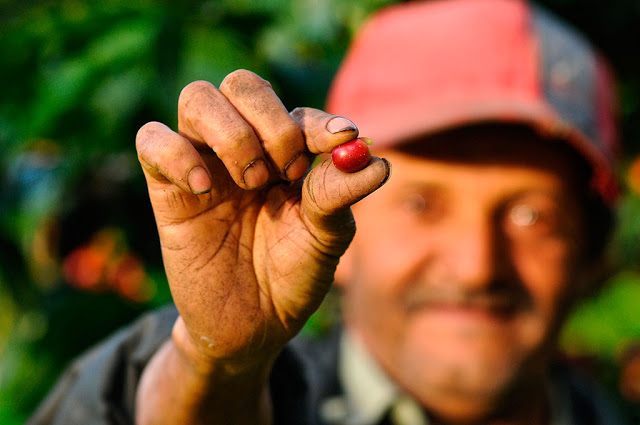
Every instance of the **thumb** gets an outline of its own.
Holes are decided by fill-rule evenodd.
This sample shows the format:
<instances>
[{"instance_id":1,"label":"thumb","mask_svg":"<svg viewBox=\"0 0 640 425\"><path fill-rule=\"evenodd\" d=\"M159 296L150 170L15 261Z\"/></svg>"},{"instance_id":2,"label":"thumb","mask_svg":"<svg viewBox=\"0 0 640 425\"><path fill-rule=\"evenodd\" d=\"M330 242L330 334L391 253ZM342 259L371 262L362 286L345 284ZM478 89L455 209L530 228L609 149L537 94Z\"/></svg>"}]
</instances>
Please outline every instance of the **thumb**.
<instances>
[{"instance_id":1,"label":"thumb","mask_svg":"<svg viewBox=\"0 0 640 425\"><path fill-rule=\"evenodd\" d=\"M347 247L355 233L355 224L349 207L370 194L386 183L391 173L391 164L384 158L372 157L370 164L360 171L353 173L345 173L337 169L329 158L312 169L304 181L301 201L302 211L310 230L330 255L341 255Z\"/></svg>"}]
</instances>

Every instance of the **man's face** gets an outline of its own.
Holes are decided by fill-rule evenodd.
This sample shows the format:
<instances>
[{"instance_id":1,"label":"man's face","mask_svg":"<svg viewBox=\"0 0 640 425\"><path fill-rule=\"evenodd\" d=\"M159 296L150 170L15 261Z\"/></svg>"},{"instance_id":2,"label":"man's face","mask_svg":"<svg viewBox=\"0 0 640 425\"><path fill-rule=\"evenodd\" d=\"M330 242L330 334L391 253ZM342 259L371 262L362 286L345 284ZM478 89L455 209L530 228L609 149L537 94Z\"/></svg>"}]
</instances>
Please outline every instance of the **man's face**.
<instances>
[{"instance_id":1,"label":"man's face","mask_svg":"<svg viewBox=\"0 0 640 425\"><path fill-rule=\"evenodd\" d=\"M364 344L392 378L428 408L443 415L471 416L488 414L515 390L540 376L568 301L585 271L582 263L584 220L576 191L576 180L570 160L523 129L496 127L456 132L427 143L413 143L405 149L381 152L394 164L391 179L380 191L353 207L358 231L338 275L342 289L345 321L350 332Z\"/></svg>"}]
</instances>

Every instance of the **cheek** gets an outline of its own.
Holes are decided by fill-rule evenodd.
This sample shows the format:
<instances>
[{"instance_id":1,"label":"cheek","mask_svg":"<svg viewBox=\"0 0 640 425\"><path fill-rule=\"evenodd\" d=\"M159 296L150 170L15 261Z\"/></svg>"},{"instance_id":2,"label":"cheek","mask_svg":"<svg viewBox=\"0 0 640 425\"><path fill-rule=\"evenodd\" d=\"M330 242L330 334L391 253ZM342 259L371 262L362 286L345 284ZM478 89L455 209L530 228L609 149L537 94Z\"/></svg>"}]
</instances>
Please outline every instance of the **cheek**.
<instances>
[{"instance_id":1,"label":"cheek","mask_svg":"<svg viewBox=\"0 0 640 425\"><path fill-rule=\"evenodd\" d=\"M549 321L554 320L558 313L558 308L569 294L574 267L574 259L572 251L565 241L549 241L543 248L538 247L534 249L518 247L513 248L514 264L522 282L533 301L535 310Z\"/></svg>"},{"instance_id":2,"label":"cheek","mask_svg":"<svg viewBox=\"0 0 640 425\"><path fill-rule=\"evenodd\" d=\"M408 225L405 217L391 211L383 205L374 205L375 214L368 214L364 216L356 216L357 230L353 244L357 251L360 269L364 273L368 272L375 278L388 278L393 276L396 280L400 280L402 275L415 263L421 249L421 242L428 239L420 236L419 228L414 225Z\"/></svg>"},{"instance_id":3,"label":"cheek","mask_svg":"<svg viewBox=\"0 0 640 425\"><path fill-rule=\"evenodd\" d=\"M385 338L400 334L402 330L403 312L401 301L403 288L416 257L415 253L407 251L411 245L402 231L403 226L396 226L393 219L386 220L383 214L375 220L358 219L356 236L349 250L349 272L341 286L343 290L343 312L346 320L361 332L370 335L385 334Z\"/></svg>"}]
</instances>

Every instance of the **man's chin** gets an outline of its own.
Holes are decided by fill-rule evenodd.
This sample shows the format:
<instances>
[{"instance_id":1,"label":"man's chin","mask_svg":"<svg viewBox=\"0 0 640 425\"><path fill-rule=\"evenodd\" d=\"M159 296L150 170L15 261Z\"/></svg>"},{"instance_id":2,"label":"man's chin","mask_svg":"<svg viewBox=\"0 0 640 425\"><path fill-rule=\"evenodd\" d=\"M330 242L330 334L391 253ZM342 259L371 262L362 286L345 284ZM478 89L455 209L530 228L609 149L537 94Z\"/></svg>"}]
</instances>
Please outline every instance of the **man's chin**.
<instances>
[{"instance_id":1,"label":"man's chin","mask_svg":"<svg viewBox=\"0 0 640 425\"><path fill-rule=\"evenodd\" d=\"M489 400L475 398L463 399L459 397L439 397L431 396L429 400L421 402L428 412L431 420L437 423L487 423L488 419L495 416L495 412L497 408L496 404Z\"/></svg>"},{"instance_id":2,"label":"man's chin","mask_svg":"<svg viewBox=\"0 0 640 425\"><path fill-rule=\"evenodd\" d=\"M533 419L535 415L544 414L546 399L538 397L545 394L544 387L538 387L545 384L544 378L538 380L525 387L521 385L521 380L525 378L516 370L498 376L486 377L484 382L465 382L465 376L455 376L451 379L435 382L428 386L421 387L419 392L412 394L420 404L424 406L435 423L458 423L463 424L488 423L499 418L506 420L516 417L524 412L525 416L513 423L520 423L524 419ZM465 373L462 371L453 371L454 375ZM530 417L526 417L526 412L530 412Z\"/></svg>"},{"instance_id":3,"label":"man's chin","mask_svg":"<svg viewBox=\"0 0 640 425\"><path fill-rule=\"evenodd\" d=\"M432 397L437 397L444 406L451 406L455 411L481 415L493 410L525 372L527 359L532 352L521 348L503 328L501 332L489 324L470 326L464 321L456 325L450 324L439 332L419 332L419 328L413 330L422 335L431 335L427 338L411 338L413 346L404 348L404 368L402 372L413 388L422 393L421 397L425 402ZM435 406L442 405L434 402L429 404Z\"/></svg>"},{"instance_id":4,"label":"man's chin","mask_svg":"<svg viewBox=\"0 0 640 425\"><path fill-rule=\"evenodd\" d=\"M465 364L446 364L441 370L422 370L413 374L413 380L405 390L409 393L436 418L445 419L444 423L485 423L482 420L496 415L501 408L501 404L513 387L518 375L518 368L502 367L496 365L484 365L477 361L470 361Z\"/></svg>"}]
</instances>

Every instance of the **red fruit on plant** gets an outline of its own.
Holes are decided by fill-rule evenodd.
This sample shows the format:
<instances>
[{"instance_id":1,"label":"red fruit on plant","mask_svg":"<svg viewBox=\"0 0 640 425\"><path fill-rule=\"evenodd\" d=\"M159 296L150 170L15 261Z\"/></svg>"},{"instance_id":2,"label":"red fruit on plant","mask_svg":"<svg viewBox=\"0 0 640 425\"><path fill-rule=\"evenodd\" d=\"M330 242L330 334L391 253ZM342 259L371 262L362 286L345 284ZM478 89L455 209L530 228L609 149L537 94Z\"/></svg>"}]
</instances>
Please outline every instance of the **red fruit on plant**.
<instances>
[{"instance_id":1,"label":"red fruit on plant","mask_svg":"<svg viewBox=\"0 0 640 425\"><path fill-rule=\"evenodd\" d=\"M336 168L344 172L351 173L361 170L369 164L371 158L371 154L368 145L372 144L371 139L360 137L333 148L332 154L332 160Z\"/></svg>"}]
</instances>

